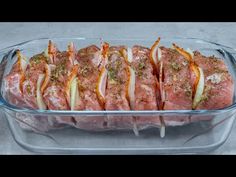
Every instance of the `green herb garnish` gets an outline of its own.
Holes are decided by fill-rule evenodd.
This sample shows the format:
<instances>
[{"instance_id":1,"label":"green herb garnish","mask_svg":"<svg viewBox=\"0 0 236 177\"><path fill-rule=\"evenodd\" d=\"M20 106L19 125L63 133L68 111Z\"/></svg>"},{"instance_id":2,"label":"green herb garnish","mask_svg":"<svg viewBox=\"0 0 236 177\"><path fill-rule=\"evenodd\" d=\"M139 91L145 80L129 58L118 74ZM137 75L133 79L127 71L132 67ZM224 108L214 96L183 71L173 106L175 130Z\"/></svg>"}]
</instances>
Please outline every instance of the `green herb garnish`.
<instances>
[{"instance_id":1,"label":"green herb garnish","mask_svg":"<svg viewBox=\"0 0 236 177\"><path fill-rule=\"evenodd\" d=\"M174 71L178 71L182 68L181 67L178 63L174 62L172 62L171 65L172 69L176 70Z\"/></svg>"},{"instance_id":2,"label":"green herb garnish","mask_svg":"<svg viewBox=\"0 0 236 177\"><path fill-rule=\"evenodd\" d=\"M114 68L109 68L108 73L109 80L110 79L116 81L117 79L117 70L112 69Z\"/></svg>"},{"instance_id":3,"label":"green herb garnish","mask_svg":"<svg viewBox=\"0 0 236 177\"><path fill-rule=\"evenodd\" d=\"M27 93L30 94L31 92L31 86L28 84L26 87Z\"/></svg>"},{"instance_id":4,"label":"green herb garnish","mask_svg":"<svg viewBox=\"0 0 236 177\"><path fill-rule=\"evenodd\" d=\"M141 70L145 68L145 63L141 62L140 62L138 66L138 69Z\"/></svg>"}]
</instances>

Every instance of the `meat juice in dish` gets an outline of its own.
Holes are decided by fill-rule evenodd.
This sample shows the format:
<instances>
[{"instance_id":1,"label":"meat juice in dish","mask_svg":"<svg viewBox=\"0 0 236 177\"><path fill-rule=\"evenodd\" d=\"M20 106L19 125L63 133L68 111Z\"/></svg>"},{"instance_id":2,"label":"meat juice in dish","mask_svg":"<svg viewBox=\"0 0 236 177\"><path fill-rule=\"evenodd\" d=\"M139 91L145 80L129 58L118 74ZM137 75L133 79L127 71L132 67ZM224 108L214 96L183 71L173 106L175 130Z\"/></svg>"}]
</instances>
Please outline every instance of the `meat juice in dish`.
<instances>
[{"instance_id":1,"label":"meat juice in dish","mask_svg":"<svg viewBox=\"0 0 236 177\"><path fill-rule=\"evenodd\" d=\"M137 45L130 47L124 45L116 46L109 46L109 44L104 42L100 48L94 45L88 46L77 51L71 42L66 51L59 51L56 46L50 40L48 47L45 51L30 58L29 60L18 51L17 54L17 60L10 72L5 78L5 87L7 99L11 104L32 109L67 110L85 110L90 111L113 110L195 110L205 110L220 109L231 105L233 101L234 84L232 78L224 61L213 56L209 57L204 56L197 51L185 50L174 43L171 49L163 46L159 46L160 38L149 48ZM138 135L138 130L152 126L156 126L160 127L182 125L194 121L211 119L211 117L189 116L112 116L66 116L54 117L52 124L66 124L87 130L132 129Z\"/></svg>"}]
</instances>

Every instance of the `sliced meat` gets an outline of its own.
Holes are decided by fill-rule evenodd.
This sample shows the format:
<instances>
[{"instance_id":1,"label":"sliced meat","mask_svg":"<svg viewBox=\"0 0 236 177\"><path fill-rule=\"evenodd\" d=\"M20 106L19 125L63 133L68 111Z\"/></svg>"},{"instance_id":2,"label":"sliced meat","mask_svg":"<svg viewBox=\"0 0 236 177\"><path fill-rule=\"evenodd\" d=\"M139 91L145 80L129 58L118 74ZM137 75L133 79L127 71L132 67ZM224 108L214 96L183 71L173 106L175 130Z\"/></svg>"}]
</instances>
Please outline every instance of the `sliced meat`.
<instances>
[{"instance_id":1,"label":"sliced meat","mask_svg":"<svg viewBox=\"0 0 236 177\"><path fill-rule=\"evenodd\" d=\"M204 75L204 89L203 94L199 103L196 108L198 110L204 110L221 109L229 106L233 103L234 89L234 84L233 79L228 70L228 69L223 60L220 59L213 56L209 57L204 56L199 53L201 52L195 51L194 54L194 62L203 69ZM193 121L205 120L209 120L213 117L209 116L205 116L203 117L197 116L192 116L191 119Z\"/></svg>"},{"instance_id":2,"label":"sliced meat","mask_svg":"<svg viewBox=\"0 0 236 177\"><path fill-rule=\"evenodd\" d=\"M25 72L25 80L23 83L23 95L24 99L27 104L27 106L33 109L38 109L38 107L36 97L36 89L37 81L39 77L40 74L44 74L45 72L45 67L48 61L48 60L44 53L43 53L35 55L31 58L30 59Z\"/></svg>"},{"instance_id":3,"label":"sliced meat","mask_svg":"<svg viewBox=\"0 0 236 177\"><path fill-rule=\"evenodd\" d=\"M53 84L49 86L48 86L46 90L45 90L43 95L45 102L50 110L69 110L69 106L68 106L64 92L59 84Z\"/></svg>"},{"instance_id":4,"label":"sliced meat","mask_svg":"<svg viewBox=\"0 0 236 177\"><path fill-rule=\"evenodd\" d=\"M82 95L82 98L84 102L85 110L101 110L105 109L101 106L97 97L96 88L96 84L98 79L99 73L100 72L98 68L93 62L99 59L97 54L100 51L98 47L93 46L89 46L89 47L82 49L78 51L77 59L79 67L78 72L79 84L79 88Z\"/></svg>"},{"instance_id":5,"label":"sliced meat","mask_svg":"<svg viewBox=\"0 0 236 177\"><path fill-rule=\"evenodd\" d=\"M157 99L159 99L159 88L157 87L157 83L158 83L156 75L154 75L154 71L153 66L150 61L150 51L148 48L140 46L134 46L132 49L133 57L132 61L131 66L135 71L135 99L134 110L158 110L160 105L158 105ZM155 126L160 125L160 121L159 116L149 116L151 117L143 116L138 116L140 117L136 117L136 122L138 129L141 129L147 126Z\"/></svg>"},{"instance_id":6,"label":"sliced meat","mask_svg":"<svg viewBox=\"0 0 236 177\"><path fill-rule=\"evenodd\" d=\"M24 61L27 59L23 57L18 50L17 52L17 60L14 64L9 74L5 76L4 80L5 85L6 97L9 101L12 104L22 107L26 107L27 105L25 102L23 95L22 89L22 85L25 79L25 68L27 61Z\"/></svg>"},{"instance_id":7,"label":"sliced meat","mask_svg":"<svg viewBox=\"0 0 236 177\"><path fill-rule=\"evenodd\" d=\"M107 72L108 70L107 86L105 98L106 102L105 103L105 109L108 110L130 110L130 106L129 102L127 98L128 80L129 80L128 65L121 51L127 48L124 46L114 46L109 48L108 62L106 66ZM116 128L118 129L122 129L133 128L133 121L132 117L124 116L108 116L108 121L107 126L112 129Z\"/></svg>"},{"instance_id":8,"label":"sliced meat","mask_svg":"<svg viewBox=\"0 0 236 177\"><path fill-rule=\"evenodd\" d=\"M66 90L71 88L67 86L69 80L71 83L70 76L70 75L74 66L73 50L72 52L70 47L69 45L69 50L61 52L59 50L55 50L55 51L51 57L52 57L53 65L50 65L50 72L51 70L50 77L50 81L42 92L43 92L43 98L48 108L52 110L70 110L70 98L68 98L68 90ZM75 126L75 122L73 118L74 117L66 116L60 116L56 117L56 123L63 124L67 124ZM82 109L83 103L79 101L75 108L79 110Z\"/></svg>"},{"instance_id":9,"label":"sliced meat","mask_svg":"<svg viewBox=\"0 0 236 177\"><path fill-rule=\"evenodd\" d=\"M180 54L175 50L170 48L160 47L162 55L161 56L161 61L163 65L163 82L164 98L162 97L164 103L163 108L163 110L191 110L192 108L192 86L191 73L188 60L187 60ZM181 125L187 123L189 123L189 120L188 116L179 117L173 116L165 116L164 119L166 125Z\"/></svg>"},{"instance_id":10,"label":"sliced meat","mask_svg":"<svg viewBox=\"0 0 236 177\"><path fill-rule=\"evenodd\" d=\"M214 109L220 109L231 105L233 101L234 85L233 80L224 62L220 59L213 56L211 57L206 57L202 55L198 52L194 52L194 59L195 63L203 69L204 75L205 87L203 95L201 100L196 109L205 109L209 110Z\"/></svg>"},{"instance_id":11,"label":"sliced meat","mask_svg":"<svg viewBox=\"0 0 236 177\"><path fill-rule=\"evenodd\" d=\"M17 106L26 107L26 104L23 98L22 89L21 91L20 83L22 79L22 77L21 73L14 72L10 72L5 78L5 83L6 97L8 101L12 104Z\"/></svg>"},{"instance_id":12,"label":"sliced meat","mask_svg":"<svg viewBox=\"0 0 236 177\"><path fill-rule=\"evenodd\" d=\"M100 71L99 69L100 57L100 50L97 46L93 45L92 45L85 48L79 50L76 57L79 67L78 71L79 87L81 98L84 104L84 110L91 110L89 111L98 110L104 110L104 106L100 104L96 90L96 88ZM105 118L100 116L95 117L91 116L85 116L81 117L74 117L77 123L76 122L76 127L87 130L93 130L95 131L104 129L105 122Z\"/></svg>"}]
</instances>

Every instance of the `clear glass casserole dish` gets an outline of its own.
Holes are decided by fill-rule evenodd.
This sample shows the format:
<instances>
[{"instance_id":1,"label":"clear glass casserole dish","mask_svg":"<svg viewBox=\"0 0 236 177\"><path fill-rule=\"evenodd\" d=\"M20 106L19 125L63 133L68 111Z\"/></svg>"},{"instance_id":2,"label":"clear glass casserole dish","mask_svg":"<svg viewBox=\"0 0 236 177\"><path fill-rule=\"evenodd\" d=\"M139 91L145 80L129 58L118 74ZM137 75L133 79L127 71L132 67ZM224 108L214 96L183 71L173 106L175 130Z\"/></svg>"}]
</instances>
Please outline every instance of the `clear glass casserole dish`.
<instances>
[{"instance_id":1,"label":"clear glass casserole dish","mask_svg":"<svg viewBox=\"0 0 236 177\"><path fill-rule=\"evenodd\" d=\"M19 145L28 150L40 153L73 154L171 154L175 153L182 154L203 153L211 151L217 148L225 142L231 130L234 120L235 106L236 108L235 97L232 105L223 109L217 110L192 110L130 111L65 111L43 110L33 110L17 107L9 103L5 96L3 85L3 79L9 72L16 60L16 50L20 50L25 56L29 57L41 52L46 48L49 39L43 38L21 43L1 50L0 56L1 68L0 72L1 87L0 104L5 116L8 120L11 131L15 140ZM83 119L103 119L108 116L125 118L130 116L149 117L157 117L181 119L184 117L194 121L185 125L165 127L165 137L160 139L160 127L148 127L141 131L137 137L132 130L123 130L119 129L115 130L99 131L87 131L72 127L59 124L55 121L58 117L66 119L79 116ZM174 42L182 47L200 51L203 54L207 56L214 55L220 58L224 59L234 80L236 76L236 61L234 57L234 49L229 47L199 39L191 38L162 38L161 45L169 47ZM93 44L100 46L100 39L82 38L52 38L51 40L56 43L59 49L64 50L67 46L68 42L73 42L77 49ZM102 39L113 45L124 45L131 46L136 44L149 47L154 43L155 39ZM234 98L236 93L234 89Z\"/></svg>"}]
</instances>

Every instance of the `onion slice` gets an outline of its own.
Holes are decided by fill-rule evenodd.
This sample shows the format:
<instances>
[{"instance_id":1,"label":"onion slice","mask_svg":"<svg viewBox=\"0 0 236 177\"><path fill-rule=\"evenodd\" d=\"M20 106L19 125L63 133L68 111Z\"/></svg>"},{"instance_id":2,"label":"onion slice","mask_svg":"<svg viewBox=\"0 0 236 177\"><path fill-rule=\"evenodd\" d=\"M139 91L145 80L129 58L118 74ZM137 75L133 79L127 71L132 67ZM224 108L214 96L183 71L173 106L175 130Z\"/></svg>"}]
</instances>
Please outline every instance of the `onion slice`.
<instances>
[{"instance_id":1,"label":"onion slice","mask_svg":"<svg viewBox=\"0 0 236 177\"><path fill-rule=\"evenodd\" d=\"M195 74L196 78L194 81L192 92L193 94L193 98L192 109L196 109L197 106L201 99L204 89L204 73L202 69L203 68L198 67L193 60L194 55L192 51L189 49L185 50L182 48L173 43L173 47L182 55L190 62L190 70Z\"/></svg>"},{"instance_id":2,"label":"onion slice","mask_svg":"<svg viewBox=\"0 0 236 177\"><path fill-rule=\"evenodd\" d=\"M158 64L161 59L161 51L159 47L158 46L158 45L160 41L160 36L155 42L151 48L150 55L150 60L155 70L157 70Z\"/></svg>"},{"instance_id":3,"label":"onion slice","mask_svg":"<svg viewBox=\"0 0 236 177\"><path fill-rule=\"evenodd\" d=\"M105 105L105 95L107 79L107 72L108 74L106 67L105 67L108 61L108 58L109 44L105 42L103 42L101 48L99 56L100 61L99 62L98 68L100 68L100 71L96 87L96 91L98 98L99 101L101 106L104 107Z\"/></svg>"},{"instance_id":4,"label":"onion slice","mask_svg":"<svg viewBox=\"0 0 236 177\"><path fill-rule=\"evenodd\" d=\"M126 96L129 102L131 110L134 110L135 108L135 79L136 77L134 69L130 66L133 60L133 56L132 49L128 47L126 51L126 49L123 49L121 52L126 61L128 65L127 70L128 79L127 88ZM133 117L133 131L137 137L138 135L139 137L139 131L137 126L136 119L137 118Z\"/></svg>"},{"instance_id":5,"label":"onion slice","mask_svg":"<svg viewBox=\"0 0 236 177\"><path fill-rule=\"evenodd\" d=\"M67 52L68 54L68 58L71 64L74 65L75 55L75 48L73 43L71 41L68 46Z\"/></svg>"},{"instance_id":6,"label":"onion slice","mask_svg":"<svg viewBox=\"0 0 236 177\"><path fill-rule=\"evenodd\" d=\"M133 60L133 56L132 49L128 47L127 49L127 53L126 60L127 62L132 63Z\"/></svg>"},{"instance_id":7,"label":"onion slice","mask_svg":"<svg viewBox=\"0 0 236 177\"><path fill-rule=\"evenodd\" d=\"M96 90L100 104L104 107L105 103L105 93L106 89L107 77L107 69L104 67L103 67L99 75L98 81L97 83Z\"/></svg>"},{"instance_id":8,"label":"onion slice","mask_svg":"<svg viewBox=\"0 0 236 177\"><path fill-rule=\"evenodd\" d=\"M47 108L46 105L43 100L42 95L41 89L40 89L42 84L45 77L45 74L39 74L39 76L37 82L37 84L36 97L38 108L41 110L45 110Z\"/></svg>"},{"instance_id":9,"label":"onion slice","mask_svg":"<svg viewBox=\"0 0 236 177\"><path fill-rule=\"evenodd\" d=\"M192 54L186 51L182 48L178 46L174 43L172 44L174 48L174 49L182 55L190 62L192 62L193 59Z\"/></svg>"},{"instance_id":10,"label":"onion slice","mask_svg":"<svg viewBox=\"0 0 236 177\"><path fill-rule=\"evenodd\" d=\"M192 109L196 109L196 108L198 104L201 100L201 99L204 89L205 85L204 87L204 74L202 68L198 67L197 66L199 73L199 79L197 84L195 93L192 107L194 108Z\"/></svg>"},{"instance_id":11,"label":"onion slice","mask_svg":"<svg viewBox=\"0 0 236 177\"><path fill-rule=\"evenodd\" d=\"M20 65L21 70L24 72L26 69L28 61L28 59L23 55L22 54L18 49L16 52L18 59L18 61Z\"/></svg>"},{"instance_id":12,"label":"onion slice","mask_svg":"<svg viewBox=\"0 0 236 177\"><path fill-rule=\"evenodd\" d=\"M186 51L190 54L193 59L194 55L193 51L189 48L187 48Z\"/></svg>"},{"instance_id":13,"label":"onion slice","mask_svg":"<svg viewBox=\"0 0 236 177\"><path fill-rule=\"evenodd\" d=\"M166 127L165 129L165 124L164 120L162 116L160 116L160 120L161 124L160 129L160 137L163 138L165 137L165 133L166 129L165 131Z\"/></svg>"},{"instance_id":14,"label":"onion slice","mask_svg":"<svg viewBox=\"0 0 236 177\"><path fill-rule=\"evenodd\" d=\"M131 109L134 110L135 106L135 76L136 78L134 69L130 66L133 60L132 48L131 50L131 48L127 48L127 52L124 48L122 51L122 54L128 64L127 71L128 78L127 89L127 95L126 93L127 98L129 101Z\"/></svg>"},{"instance_id":15,"label":"onion slice","mask_svg":"<svg viewBox=\"0 0 236 177\"><path fill-rule=\"evenodd\" d=\"M71 110L75 110L75 108L80 99L80 96L78 86L78 78L76 77L72 80L70 90L70 99L71 97L70 102L70 106Z\"/></svg>"},{"instance_id":16,"label":"onion slice","mask_svg":"<svg viewBox=\"0 0 236 177\"><path fill-rule=\"evenodd\" d=\"M42 82L41 91L42 95L47 86L50 81L51 73L51 66L47 64L45 64L45 78L43 84Z\"/></svg>"},{"instance_id":17,"label":"onion slice","mask_svg":"<svg viewBox=\"0 0 236 177\"><path fill-rule=\"evenodd\" d=\"M76 78L78 70L78 65L74 65L67 79L65 86L65 91L68 104L71 106L70 103L71 105L71 99L70 95L71 89L71 85L72 81Z\"/></svg>"},{"instance_id":18,"label":"onion slice","mask_svg":"<svg viewBox=\"0 0 236 177\"><path fill-rule=\"evenodd\" d=\"M20 86L20 89L23 94L23 83L25 79L25 71L27 66L28 60L25 56L24 57L18 49L16 52L16 54L18 59L17 60L17 65L19 66L20 70L20 84L19 82Z\"/></svg>"},{"instance_id":19,"label":"onion slice","mask_svg":"<svg viewBox=\"0 0 236 177\"><path fill-rule=\"evenodd\" d=\"M160 109L163 110L165 101L165 91L163 83L164 72L163 65L163 61L160 61L160 69L159 80L160 92L161 96ZM165 122L162 116L160 116L160 121L161 125L160 130L160 137L163 138L164 138L165 134Z\"/></svg>"},{"instance_id":20,"label":"onion slice","mask_svg":"<svg viewBox=\"0 0 236 177\"><path fill-rule=\"evenodd\" d=\"M133 111L135 107L135 73L134 69L129 66L128 67L129 71L129 75L128 90L128 95L130 103L130 106Z\"/></svg>"},{"instance_id":21,"label":"onion slice","mask_svg":"<svg viewBox=\"0 0 236 177\"><path fill-rule=\"evenodd\" d=\"M108 43L106 42L101 42L101 49L98 53L99 57L98 55L98 60L97 65L99 69L104 68L107 63L108 57L109 47L110 47Z\"/></svg>"},{"instance_id":22,"label":"onion slice","mask_svg":"<svg viewBox=\"0 0 236 177\"><path fill-rule=\"evenodd\" d=\"M48 57L50 63L53 64L54 62L54 58L56 54L57 49L55 44L53 44L51 40L49 40L48 47L45 52L45 56Z\"/></svg>"},{"instance_id":23,"label":"onion slice","mask_svg":"<svg viewBox=\"0 0 236 177\"><path fill-rule=\"evenodd\" d=\"M163 74L164 71L163 66L163 61L161 61L160 64L160 68L159 81L160 89L161 99L161 103L160 108L163 109L165 100L165 91L163 83L164 72Z\"/></svg>"}]
</instances>

